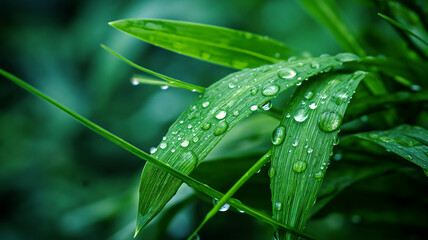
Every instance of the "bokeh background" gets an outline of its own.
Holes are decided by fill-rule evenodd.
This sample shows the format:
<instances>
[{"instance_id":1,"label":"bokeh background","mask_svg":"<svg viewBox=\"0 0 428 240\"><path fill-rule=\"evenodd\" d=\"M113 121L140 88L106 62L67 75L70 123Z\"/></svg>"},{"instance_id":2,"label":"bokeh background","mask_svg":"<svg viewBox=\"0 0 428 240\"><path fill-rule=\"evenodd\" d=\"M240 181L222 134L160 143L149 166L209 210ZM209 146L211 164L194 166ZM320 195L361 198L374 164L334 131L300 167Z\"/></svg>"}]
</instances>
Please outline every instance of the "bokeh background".
<instances>
[{"instance_id":1,"label":"bokeh background","mask_svg":"<svg viewBox=\"0 0 428 240\"><path fill-rule=\"evenodd\" d=\"M140 0L136 1L94 0L0 0L0 67L24 79L61 103L148 152L150 147L156 146L170 125L197 95L182 89L170 89L163 91L157 86L132 86L129 80L137 71L105 52L99 45L104 44L145 67L181 80L206 87L234 70L179 55L150 45L109 27L108 22L125 18L157 18L190 21L239 29L269 36L297 49L306 51L316 56L324 53L335 54L342 50L330 33L308 15L296 1L272 0L251 0L241 1L219 0ZM2 78L0 84L0 239L14 240L27 239L132 239L135 225L139 176L144 162L87 129L60 111ZM185 239L201 220L212 205L196 196L191 189L183 187L164 213L144 230L138 239ZM200 234L201 239L271 239L273 230L267 225L235 211L220 214L207 225ZM377 16L369 1L338 1L345 20L352 26L352 30L360 35L372 36L373 41L363 44L369 52L389 47L375 40L377 35L382 34L393 41L399 41L392 29ZM325 239L352 239L359 230L354 226L361 223L361 215L334 213L319 218L312 223L312 233ZM216 168L207 163L194 175L225 191L258 156L249 154L247 160L224 159L226 171L211 171ZM236 148L236 135L243 136L259 118L257 113L248 124L233 132L208 158L214 159L233 150L256 152L267 147L271 130L275 125L275 121L257 132L265 138L251 138ZM264 170L241 192L249 205L269 208L270 195ZM365 234L372 237L384 235L368 227Z\"/></svg>"}]
</instances>

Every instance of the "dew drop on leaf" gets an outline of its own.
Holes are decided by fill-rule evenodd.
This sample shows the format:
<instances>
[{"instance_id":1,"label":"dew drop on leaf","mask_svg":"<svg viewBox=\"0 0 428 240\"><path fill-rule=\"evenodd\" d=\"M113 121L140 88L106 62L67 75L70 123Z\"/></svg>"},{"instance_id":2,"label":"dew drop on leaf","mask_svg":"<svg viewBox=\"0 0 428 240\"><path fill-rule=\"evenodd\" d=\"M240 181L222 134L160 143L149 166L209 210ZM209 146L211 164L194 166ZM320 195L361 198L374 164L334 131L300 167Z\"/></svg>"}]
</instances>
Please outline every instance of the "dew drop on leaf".
<instances>
[{"instance_id":1,"label":"dew drop on leaf","mask_svg":"<svg viewBox=\"0 0 428 240\"><path fill-rule=\"evenodd\" d=\"M180 145L183 147L187 147L189 145L189 141L188 140L184 140Z\"/></svg>"},{"instance_id":2,"label":"dew drop on leaf","mask_svg":"<svg viewBox=\"0 0 428 240\"><path fill-rule=\"evenodd\" d=\"M311 108L312 110L317 108L317 106L315 102L312 102L309 106L310 110Z\"/></svg>"},{"instance_id":3,"label":"dew drop on leaf","mask_svg":"<svg viewBox=\"0 0 428 240\"><path fill-rule=\"evenodd\" d=\"M272 84L274 85L269 85L265 87L264 88L262 92L263 95L266 96L271 96L277 94L279 90L279 86Z\"/></svg>"},{"instance_id":4,"label":"dew drop on leaf","mask_svg":"<svg viewBox=\"0 0 428 240\"><path fill-rule=\"evenodd\" d=\"M238 110L234 110L233 113L234 116L238 116L239 115L239 111Z\"/></svg>"},{"instance_id":5,"label":"dew drop on leaf","mask_svg":"<svg viewBox=\"0 0 428 240\"><path fill-rule=\"evenodd\" d=\"M202 105L204 108L208 107L210 103L207 101L206 101L202 103Z\"/></svg>"},{"instance_id":6,"label":"dew drop on leaf","mask_svg":"<svg viewBox=\"0 0 428 240\"><path fill-rule=\"evenodd\" d=\"M303 108L301 108L296 110L293 116L294 120L298 122L304 122L308 117L308 113L307 109Z\"/></svg>"},{"instance_id":7,"label":"dew drop on leaf","mask_svg":"<svg viewBox=\"0 0 428 240\"><path fill-rule=\"evenodd\" d=\"M258 88L256 87L252 87L250 91L251 95L253 96L257 94L258 90Z\"/></svg>"},{"instance_id":8,"label":"dew drop on leaf","mask_svg":"<svg viewBox=\"0 0 428 240\"><path fill-rule=\"evenodd\" d=\"M226 203L218 210L221 212L225 212L229 210L230 206L230 205ZM213 205L217 204L219 200L216 198L213 200Z\"/></svg>"},{"instance_id":9,"label":"dew drop on leaf","mask_svg":"<svg viewBox=\"0 0 428 240\"><path fill-rule=\"evenodd\" d=\"M266 111L270 110L272 106L272 105L271 101L269 101L267 102L261 106L262 109Z\"/></svg>"},{"instance_id":10,"label":"dew drop on leaf","mask_svg":"<svg viewBox=\"0 0 428 240\"><path fill-rule=\"evenodd\" d=\"M309 91L304 95L305 99L309 100L313 98L314 94L312 91Z\"/></svg>"},{"instance_id":11,"label":"dew drop on leaf","mask_svg":"<svg viewBox=\"0 0 428 240\"><path fill-rule=\"evenodd\" d=\"M211 125L211 124L208 120L208 122L203 123L201 127L203 130L207 130L210 129Z\"/></svg>"},{"instance_id":12,"label":"dew drop on leaf","mask_svg":"<svg viewBox=\"0 0 428 240\"><path fill-rule=\"evenodd\" d=\"M258 106L256 105L252 105L250 108L251 111L256 111L258 108Z\"/></svg>"},{"instance_id":13,"label":"dew drop on leaf","mask_svg":"<svg viewBox=\"0 0 428 240\"><path fill-rule=\"evenodd\" d=\"M297 137L296 137L293 142L292 145L294 147L298 146L298 144L299 142Z\"/></svg>"},{"instance_id":14,"label":"dew drop on leaf","mask_svg":"<svg viewBox=\"0 0 428 240\"><path fill-rule=\"evenodd\" d=\"M296 76L296 72L293 69L289 68L285 68L281 70L280 70L278 74L279 77L285 79L290 79Z\"/></svg>"},{"instance_id":15,"label":"dew drop on leaf","mask_svg":"<svg viewBox=\"0 0 428 240\"><path fill-rule=\"evenodd\" d=\"M225 118L225 117L227 114L227 112L223 110L220 111L220 113L219 111L215 117L220 120Z\"/></svg>"},{"instance_id":16,"label":"dew drop on leaf","mask_svg":"<svg viewBox=\"0 0 428 240\"><path fill-rule=\"evenodd\" d=\"M151 147L150 149L150 153L153 154L157 151L157 148L155 147Z\"/></svg>"},{"instance_id":17,"label":"dew drop on leaf","mask_svg":"<svg viewBox=\"0 0 428 240\"><path fill-rule=\"evenodd\" d=\"M294 163L292 168L294 172L299 173L305 171L307 166L306 162L302 161L298 161Z\"/></svg>"},{"instance_id":18,"label":"dew drop on leaf","mask_svg":"<svg viewBox=\"0 0 428 240\"><path fill-rule=\"evenodd\" d=\"M320 64L318 62L314 61L312 63L311 61L310 67L314 69L318 69L320 66Z\"/></svg>"},{"instance_id":19,"label":"dew drop on leaf","mask_svg":"<svg viewBox=\"0 0 428 240\"><path fill-rule=\"evenodd\" d=\"M165 149L167 147L167 143L165 142L161 142L159 146L161 149Z\"/></svg>"},{"instance_id":20,"label":"dew drop on leaf","mask_svg":"<svg viewBox=\"0 0 428 240\"><path fill-rule=\"evenodd\" d=\"M318 172L316 172L314 176L317 181L321 181L324 176L324 172L320 171Z\"/></svg>"},{"instance_id":21,"label":"dew drop on leaf","mask_svg":"<svg viewBox=\"0 0 428 240\"><path fill-rule=\"evenodd\" d=\"M335 111L333 111L327 110L321 114L318 120L318 125L321 130L327 132L331 132L337 130L342 122L343 118L340 114Z\"/></svg>"},{"instance_id":22,"label":"dew drop on leaf","mask_svg":"<svg viewBox=\"0 0 428 240\"><path fill-rule=\"evenodd\" d=\"M196 154L192 151L185 151L181 157L186 166L193 170L197 165L199 160Z\"/></svg>"},{"instance_id":23,"label":"dew drop on leaf","mask_svg":"<svg viewBox=\"0 0 428 240\"><path fill-rule=\"evenodd\" d=\"M284 141L286 134L286 128L284 126L280 125L281 126L276 127L273 132L272 135L272 142L275 146L279 145Z\"/></svg>"},{"instance_id":24,"label":"dew drop on leaf","mask_svg":"<svg viewBox=\"0 0 428 240\"><path fill-rule=\"evenodd\" d=\"M347 62L359 60L360 58L356 55L352 53L340 53L336 55L336 59L342 62Z\"/></svg>"},{"instance_id":25,"label":"dew drop on leaf","mask_svg":"<svg viewBox=\"0 0 428 240\"><path fill-rule=\"evenodd\" d=\"M170 87L168 85L164 85L160 87L162 91L163 90L166 90Z\"/></svg>"},{"instance_id":26,"label":"dew drop on leaf","mask_svg":"<svg viewBox=\"0 0 428 240\"><path fill-rule=\"evenodd\" d=\"M228 128L228 122L227 124L226 120L222 120L218 122L214 131L214 135L217 136L218 136L224 133Z\"/></svg>"},{"instance_id":27,"label":"dew drop on leaf","mask_svg":"<svg viewBox=\"0 0 428 240\"><path fill-rule=\"evenodd\" d=\"M282 209L282 204L278 202L276 203L275 204L275 208L278 212L279 211Z\"/></svg>"}]
</instances>

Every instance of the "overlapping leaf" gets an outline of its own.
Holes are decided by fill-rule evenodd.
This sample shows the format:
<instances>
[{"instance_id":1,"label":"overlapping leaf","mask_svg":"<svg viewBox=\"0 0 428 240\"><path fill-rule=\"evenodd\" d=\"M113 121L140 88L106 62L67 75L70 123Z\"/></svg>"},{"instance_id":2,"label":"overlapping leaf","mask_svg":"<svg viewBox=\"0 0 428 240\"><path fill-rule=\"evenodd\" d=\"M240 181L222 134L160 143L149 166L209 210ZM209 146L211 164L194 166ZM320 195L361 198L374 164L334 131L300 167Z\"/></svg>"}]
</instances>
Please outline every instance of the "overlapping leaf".
<instances>
[{"instance_id":1,"label":"overlapping leaf","mask_svg":"<svg viewBox=\"0 0 428 240\"><path fill-rule=\"evenodd\" d=\"M178 21L149 19L125 19L109 23L114 27L137 38L150 43L176 52L210 62L238 69L257 67L266 64L271 64L298 54L296 51L278 42L267 37L254 34L247 32L239 31L221 27Z\"/></svg>"},{"instance_id":2,"label":"overlapping leaf","mask_svg":"<svg viewBox=\"0 0 428 240\"><path fill-rule=\"evenodd\" d=\"M308 59L300 61L282 62L272 65L268 65L253 69L247 69L230 75L210 86L204 92L177 120L170 128L164 139L157 148L152 151L154 157L163 161L183 173L189 173L199 164L230 129L236 126L238 122L250 115L254 110L269 108L271 99L290 87L302 84L304 80L321 72L327 71L333 67L341 65L343 61L357 60L354 55L342 54L335 57L326 56L315 59ZM151 164L147 164L143 170L140 187L140 196L139 211L137 221L137 231L146 225L163 207L173 196L181 184L180 180L160 170Z\"/></svg>"},{"instance_id":3,"label":"overlapping leaf","mask_svg":"<svg viewBox=\"0 0 428 240\"><path fill-rule=\"evenodd\" d=\"M328 165L330 154L337 139L337 134L350 99L361 79L365 76L365 72L356 72L352 74L329 74L323 75L298 89L290 102L285 109L284 116L280 124L274 132L273 139L274 144L271 165L271 181L273 216L278 221L297 229L302 229L309 217ZM297 239L299 238L279 230L278 239Z\"/></svg>"}]
</instances>

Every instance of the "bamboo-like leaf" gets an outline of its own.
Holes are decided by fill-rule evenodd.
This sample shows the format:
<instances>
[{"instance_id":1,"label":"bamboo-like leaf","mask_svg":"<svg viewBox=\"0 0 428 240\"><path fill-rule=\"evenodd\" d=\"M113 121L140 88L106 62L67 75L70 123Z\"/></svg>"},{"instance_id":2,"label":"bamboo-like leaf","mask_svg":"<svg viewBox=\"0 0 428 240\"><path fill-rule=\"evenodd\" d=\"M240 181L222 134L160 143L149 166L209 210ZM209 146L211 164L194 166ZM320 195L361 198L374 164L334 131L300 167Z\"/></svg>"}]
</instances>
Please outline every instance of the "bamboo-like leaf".
<instances>
[{"instance_id":1,"label":"bamboo-like leaf","mask_svg":"<svg viewBox=\"0 0 428 240\"><path fill-rule=\"evenodd\" d=\"M173 168L169 165L153 157L129 143L106 130L101 127L69 109L64 106L15 76L1 69L0 70L0 75L2 75L26 90L43 99L63 111L88 128L104 137L115 144L123 148L138 157L165 171L181 180L194 189L213 198L221 198L225 195L205 184L204 184ZM283 228L296 233L298 235L308 239L312 239L311 237L305 234L297 232L292 229L253 209L244 205L239 200L231 199L227 202L232 206L238 209L242 209L245 213L261 220L275 227Z\"/></svg>"},{"instance_id":2,"label":"bamboo-like leaf","mask_svg":"<svg viewBox=\"0 0 428 240\"><path fill-rule=\"evenodd\" d=\"M355 134L348 137L355 137L363 139L374 143L381 146L390 151L423 168L424 169L428 169L428 130L417 126L402 125L396 128L386 131L375 131L364 133Z\"/></svg>"},{"instance_id":3,"label":"bamboo-like leaf","mask_svg":"<svg viewBox=\"0 0 428 240\"><path fill-rule=\"evenodd\" d=\"M337 138L337 134L349 101L354 91L365 74L364 72L356 72L352 74L325 74L298 89L285 110L282 121L273 134L273 149L271 165L271 182L273 213L273 218L297 229L302 229L309 217L328 165L330 155ZM298 237L278 230L278 239L298 239Z\"/></svg>"},{"instance_id":4,"label":"bamboo-like leaf","mask_svg":"<svg viewBox=\"0 0 428 240\"><path fill-rule=\"evenodd\" d=\"M360 56L365 56L365 53L361 46L358 43L356 39L351 33L348 27L340 17L338 12L334 6L334 1L330 0L299 0L308 12L328 29L342 46L346 51L353 52Z\"/></svg>"},{"instance_id":5,"label":"bamboo-like leaf","mask_svg":"<svg viewBox=\"0 0 428 240\"><path fill-rule=\"evenodd\" d=\"M170 128L164 139L157 148L153 148L152 152L154 157L163 161L181 172L188 174L198 165L226 134L243 119L259 108L269 108L270 100L283 91L293 86L300 85L304 80L321 72L326 71L335 66L342 65L343 61L350 61L358 59L352 54L341 54L336 57L332 56L326 56L315 59L308 59L300 61L282 62L253 69L247 69L230 75L217 82L206 89L177 120ZM151 164L146 164L141 177L139 211L137 221L137 232L156 216L157 214L172 197L181 184L180 180L160 170Z\"/></svg>"},{"instance_id":6,"label":"bamboo-like leaf","mask_svg":"<svg viewBox=\"0 0 428 240\"><path fill-rule=\"evenodd\" d=\"M271 64L298 54L297 52L270 38L246 32L220 27L179 21L148 19L125 19L109 23L112 26L139 39L163 48L203 60L214 63L238 69L257 67L266 64Z\"/></svg>"},{"instance_id":7,"label":"bamboo-like leaf","mask_svg":"<svg viewBox=\"0 0 428 240\"><path fill-rule=\"evenodd\" d=\"M391 18L383 14L379 13L378 14L378 15L387 21L387 22L403 31L408 34L411 35L416 38L422 42L426 45L428 45L428 42L416 34L411 31L406 27L402 24Z\"/></svg>"}]
</instances>

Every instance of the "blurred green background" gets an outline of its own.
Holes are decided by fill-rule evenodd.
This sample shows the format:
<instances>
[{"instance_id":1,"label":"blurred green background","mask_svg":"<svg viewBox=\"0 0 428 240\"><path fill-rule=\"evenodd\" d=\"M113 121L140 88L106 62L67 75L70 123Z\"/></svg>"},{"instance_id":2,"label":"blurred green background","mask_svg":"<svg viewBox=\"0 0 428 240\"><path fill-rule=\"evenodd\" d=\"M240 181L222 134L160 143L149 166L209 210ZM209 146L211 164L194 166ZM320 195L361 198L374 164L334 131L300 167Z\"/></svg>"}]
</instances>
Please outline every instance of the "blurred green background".
<instances>
[{"instance_id":1,"label":"blurred green background","mask_svg":"<svg viewBox=\"0 0 428 240\"><path fill-rule=\"evenodd\" d=\"M343 51L330 34L301 9L296 1L264 0L231 1L189 0L144 0L134 1L94 0L83 1L71 0L22 0L0 2L0 67L24 79L58 101L146 151L158 144L170 125L197 95L181 89L170 89L163 91L154 86L131 86L129 78L138 72L99 48L102 43L147 68L181 80L206 87L234 70L211 64L173 53L144 43L110 27L107 22L125 18L157 18L190 21L239 29L269 36L297 49L306 51L316 56L325 53L333 54ZM2 78L0 82L0 200L1 204L0 239L132 239L135 224L139 176L144 162L85 128L57 109L31 95ZM183 187L166 212L141 232L140 239L184 239L197 225L212 205L198 199L190 189ZM201 239L270 239L273 231L270 227L236 211L218 214L200 233ZM363 1L340 1L340 9L354 31L364 35L374 36L381 34L396 38L391 29L377 17L376 10ZM353 225L361 223L360 215L334 213L313 222L313 233L326 239L354 239L352 234L359 230ZM210 178L213 185L224 191L239 177L243 170L257 159L258 154L251 154L240 162L224 161L229 171L213 174L208 162L195 176ZM270 196L265 168L241 194L247 199L246 204L269 208ZM266 148L271 129L276 125L272 121L263 132L266 138L252 140L241 148L259 153L258 149ZM245 132L245 125L230 136L209 158L214 158L228 149L227 141L233 142L233 135ZM371 43L363 43L369 52L388 47L374 39ZM381 232L367 228L369 236L382 236ZM251 121L258 122L257 114ZM256 200L265 198L261 203Z\"/></svg>"}]
</instances>

